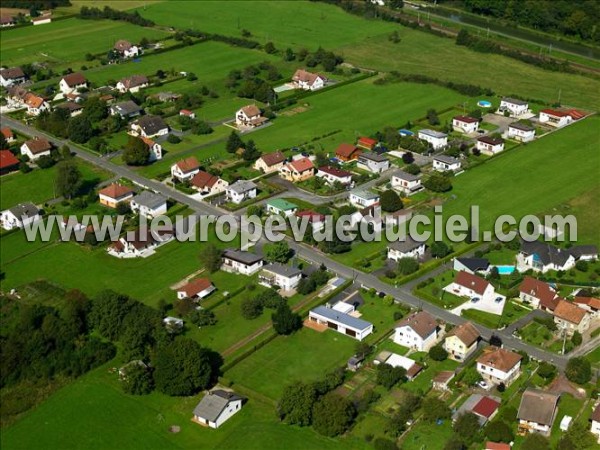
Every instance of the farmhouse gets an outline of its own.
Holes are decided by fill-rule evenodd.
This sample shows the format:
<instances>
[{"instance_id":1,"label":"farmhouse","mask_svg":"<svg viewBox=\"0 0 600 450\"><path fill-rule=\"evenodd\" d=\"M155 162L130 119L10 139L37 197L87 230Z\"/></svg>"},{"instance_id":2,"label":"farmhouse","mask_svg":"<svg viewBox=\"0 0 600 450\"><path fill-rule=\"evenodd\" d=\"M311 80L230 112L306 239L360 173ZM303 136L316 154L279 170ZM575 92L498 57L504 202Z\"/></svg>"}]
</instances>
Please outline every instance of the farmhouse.
<instances>
[{"instance_id":1,"label":"farmhouse","mask_svg":"<svg viewBox=\"0 0 600 450\"><path fill-rule=\"evenodd\" d=\"M183 286L177 289L177 298L180 299L189 298L194 300L198 300L202 299L206 297L211 293L216 290L215 286L212 283L208 278L198 278L194 280L189 282Z\"/></svg>"},{"instance_id":2,"label":"farmhouse","mask_svg":"<svg viewBox=\"0 0 600 450\"><path fill-rule=\"evenodd\" d=\"M163 136L169 134L169 127L160 116L149 115L141 117L131 124L131 129L130 133L135 136L150 138L157 136Z\"/></svg>"},{"instance_id":3,"label":"farmhouse","mask_svg":"<svg viewBox=\"0 0 600 450\"><path fill-rule=\"evenodd\" d=\"M0 150L0 175L8 173L14 170L18 169L20 162L13 154L10 150Z\"/></svg>"},{"instance_id":4,"label":"farmhouse","mask_svg":"<svg viewBox=\"0 0 600 450\"><path fill-rule=\"evenodd\" d=\"M35 222L41 220L40 211L36 206L31 203L21 203L0 213L0 226L6 230L11 230L15 228L22 228Z\"/></svg>"},{"instance_id":5,"label":"farmhouse","mask_svg":"<svg viewBox=\"0 0 600 450\"><path fill-rule=\"evenodd\" d=\"M257 186L254 182L245 180L239 180L234 183L226 187L225 190L227 200L232 202L236 204L239 204L246 200L251 199L256 197L257 193Z\"/></svg>"},{"instance_id":6,"label":"farmhouse","mask_svg":"<svg viewBox=\"0 0 600 450\"><path fill-rule=\"evenodd\" d=\"M252 104L243 107L237 111L236 116L236 126L241 127L254 128L262 125L268 121L267 117L263 117L260 109L256 105Z\"/></svg>"},{"instance_id":7,"label":"farmhouse","mask_svg":"<svg viewBox=\"0 0 600 450\"><path fill-rule=\"evenodd\" d=\"M126 77L118 81L116 85L116 89L121 93L129 92L134 93L138 92L149 85L149 81L147 77L143 75L131 75L133 76Z\"/></svg>"},{"instance_id":8,"label":"farmhouse","mask_svg":"<svg viewBox=\"0 0 600 450\"><path fill-rule=\"evenodd\" d=\"M429 129L423 129L418 131L418 138L429 143L434 150L438 150L444 148L448 145L448 138L447 134L433 130Z\"/></svg>"},{"instance_id":9,"label":"farmhouse","mask_svg":"<svg viewBox=\"0 0 600 450\"><path fill-rule=\"evenodd\" d=\"M509 125L507 133L507 137L523 142L527 142L532 141L535 137L535 128L528 125L516 122Z\"/></svg>"},{"instance_id":10,"label":"farmhouse","mask_svg":"<svg viewBox=\"0 0 600 450\"><path fill-rule=\"evenodd\" d=\"M529 111L529 107L528 102L516 99L506 97L501 100L501 102L497 113L504 114L506 111L512 117L518 117L525 114Z\"/></svg>"},{"instance_id":11,"label":"farmhouse","mask_svg":"<svg viewBox=\"0 0 600 450\"><path fill-rule=\"evenodd\" d=\"M387 351L382 351L378 356L373 362L376 365L382 364L386 364L395 367L401 367L405 369L406 373L407 380L411 381L422 371L423 367L410 358Z\"/></svg>"},{"instance_id":12,"label":"farmhouse","mask_svg":"<svg viewBox=\"0 0 600 450\"><path fill-rule=\"evenodd\" d=\"M483 396L479 394L473 394L453 413L452 418L455 422L462 414L471 413L477 417L480 426L484 426L489 421L493 419L497 412L500 406L500 398L489 396Z\"/></svg>"},{"instance_id":13,"label":"farmhouse","mask_svg":"<svg viewBox=\"0 0 600 450\"><path fill-rule=\"evenodd\" d=\"M162 159L162 146L158 143L146 137L139 137L148 147L149 151L149 157L148 161L151 162Z\"/></svg>"},{"instance_id":14,"label":"farmhouse","mask_svg":"<svg viewBox=\"0 0 600 450\"><path fill-rule=\"evenodd\" d=\"M57 109L63 109L69 112L69 116L71 117L75 117L79 115L83 112L83 106L75 102L69 101L67 101L56 106Z\"/></svg>"},{"instance_id":15,"label":"farmhouse","mask_svg":"<svg viewBox=\"0 0 600 450\"><path fill-rule=\"evenodd\" d=\"M267 201L266 205L266 209L268 213L272 214L276 214L284 216L293 216L297 212L298 208L294 203L287 201L283 199L272 199Z\"/></svg>"},{"instance_id":16,"label":"farmhouse","mask_svg":"<svg viewBox=\"0 0 600 450\"><path fill-rule=\"evenodd\" d=\"M453 270L458 271L464 271L473 274L480 272L486 274L489 270L490 263L487 259L483 258L476 258L460 257L454 259L453 264Z\"/></svg>"},{"instance_id":17,"label":"farmhouse","mask_svg":"<svg viewBox=\"0 0 600 450\"><path fill-rule=\"evenodd\" d=\"M14 134L10 128L6 127L0 129L0 133L4 136L4 138L7 143L11 143L16 141Z\"/></svg>"},{"instance_id":18,"label":"farmhouse","mask_svg":"<svg viewBox=\"0 0 600 450\"><path fill-rule=\"evenodd\" d=\"M482 153L488 155L494 155L504 150L504 140L500 138L496 138L488 136L482 136L477 139L476 148Z\"/></svg>"},{"instance_id":19,"label":"farmhouse","mask_svg":"<svg viewBox=\"0 0 600 450\"><path fill-rule=\"evenodd\" d=\"M118 40L115 44L113 48L121 57L126 58L130 58L139 56L140 50L138 46L134 45L130 42L125 40Z\"/></svg>"},{"instance_id":20,"label":"farmhouse","mask_svg":"<svg viewBox=\"0 0 600 450\"><path fill-rule=\"evenodd\" d=\"M0 85L5 88L13 85L22 83L22 82L26 81L26 75L20 67L14 67L12 68L0 69Z\"/></svg>"},{"instance_id":21,"label":"farmhouse","mask_svg":"<svg viewBox=\"0 0 600 450\"><path fill-rule=\"evenodd\" d=\"M299 89L308 90L312 91L320 89L324 87L327 80L323 75L317 74L309 72L303 69L298 69L294 74L292 78L293 83L295 88Z\"/></svg>"},{"instance_id":22,"label":"farmhouse","mask_svg":"<svg viewBox=\"0 0 600 450\"><path fill-rule=\"evenodd\" d=\"M21 154L26 156L32 161L36 160L42 156L50 156L51 154L52 147L49 141L43 138L34 137L36 138L26 141L20 148Z\"/></svg>"},{"instance_id":23,"label":"farmhouse","mask_svg":"<svg viewBox=\"0 0 600 450\"><path fill-rule=\"evenodd\" d=\"M410 174L406 172L400 170L393 173L391 180L391 184L392 188L401 192L407 195L411 195L423 189L421 182L421 177L417 175Z\"/></svg>"},{"instance_id":24,"label":"farmhouse","mask_svg":"<svg viewBox=\"0 0 600 450\"><path fill-rule=\"evenodd\" d=\"M286 159L285 155L281 151L278 151L263 155L259 158L257 160L254 165L254 168L263 172L264 173L269 173L280 170L284 163Z\"/></svg>"},{"instance_id":25,"label":"farmhouse","mask_svg":"<svg viewBox=\"0 0 600 450\"><path fill-rule=\"evenodd\" d=\"M118 184L112 184L99 191L99 203L110 208L116 208L117 204L124 202L129 202L133 198L134 192L131 188Z\"/></svg>"},{"instance_id":26,"label":"farmhouse","mask_svg":"<svg viewBox=\"0 0 600 450\"><path fill-rule=\"evenodd\" d=\"M545 436L549 436L556 415L557 407L560 395L535 389L527 389L522 396L517 416L518 422L518 433L521 435L533 432L537 432Z\"/></svg>"},{"instance_id":27,"label":"farmhouse","mask_svg":"<svg viewBox=\"0 0 600 450\"><path fill-rule=\"evenodd\" d=\"M465 271L457 272L454 282L443 288L446 292L451 293L460 297L466 297L471 299L478 298L491 299L495 294L495 290L492 284L478 276Z\"/></svg>"},{"instance_id":28,"label":"farmhouse","mask_svg":"<svg viewBox=\"0 0 600 450\"><path fill-rule=\"evenodd\" d=\"M246 275L251 275L257 272L263 265L263 259L262 257L250 252L228 249L223 254L223 264L221 268L226 271Z\"/></svg>"},{"instance_id":29,"label":"farmhouse","mask_svg":"<svg viewBox=\"0 0 600 450\"><path fill-rule=\"evenodd\" d=\"M397 261L403 258L413 258L418 259L424 255L426 247L425 242L415 241L411 237L407 237L405 241L394 241L389 244L387 250L387 258L392 260Z\"/></svg>"},{"instance_id":30,"label":"farmhouse","mask_svg":"<svg viewBox=\"0 0 600 450\"><path fill-rule=\"evenodd\" d=\"M361 153L358 159L357 167L361 169L366 170L373 173L381 173L389 169L390 163L388 159L384 156L378 154L374 152L364 152L366 153Z\"/></svg>"},{"instance_id":31,"label":"farmhouse","mask_svg":"<svg viewBox=\"0 0 600 450\"><path fill-rule=\"evenodd\" d=\"M59 84L59 88L62 93L65 94L76 92L81 89L85 89L88 88L88 83L85 77L80 71L76 73L72 73L65 76L60 80Z\"/></svg>"},{"instance_id":32,"label":"farmhouse","mask_svg":"<svg viewBox=\"0 0 600 450\"><path fill-rule=\"evenodd\" d=\"M214 429L218 428L235 414L239 412L243 405L243 398L232 392L221 390L214 390L207 393L194 409L193 414L193 421L202 425L208 426Z\"/></svg>"},{"instance_id":33,"label":"farmhouse","mask_svg":"<svg viewBox=\"0 0 600 450\"><path fill-rule=\"evenodd\" d=\"M357 146L361 148L366 150L371 151L377 146L378 142L377 140L372 138L366 137L360 137L357 142Z\"/></svg>"},{"instance_id":34,"label":"farmhouse","mask_svg":"<svg viewBox=\"0 0 600 450\"><path fill-rule=\"evenodd\" d=\"M361 154L361 150L357 147L351 144L346 143L342 143L336 148L335 155L337 159L343 162L347 162L352 161L358 159L359 155Z\"/></svg>"},{"instance_id":35,"label":"farmhouse","mask_svg":"<svg viewBox=\"0 0 600 450\"><path fill-rule=\"evenodd\" d=\"M304 181L313 177L315 170L313 163L309 158L305 157L304 158L298 159L287 164L282 166L279 171L280 177L289 181L296 182Z\"/></svg>"},{"instance_id":36,"label":"farmhouse","mask_svg":"<svg viewBox=\"0 0 600 450\"><path fill-rule=\"evenodd\" d=\"M554 311L554 321L556 324L559 331L564 331L569 337L576 331L582 334L589 328L590 322L590 318L586 311L574 304L563 299L560 299Z\"/></svg>"},{"instance_id":37,"label":"farmhouse","mask_svg":"<svg viewBox=\"0 0 600 450\"><path fill-rule=\"evenodd\" d=\"M452 124L454 131L458 131L463 133L468 134L476 132L479 128L479 120L472 117L459 115L453 118Z\"/></svg>"},{"instance_id":38,"label":"farmhouse","mask_svg":"<svg viewBox=\"0 0 600 450\"><path fill-rule=\"evenodd\" d=\"M554 311L557 305L559 298L554 289L546 283L529 276L525 276L519 287L519 297L524 302L532 305L533 307L548 311Z\"/></svg>"},{"instance_id":39,"label":"farmhouse","mask_svg":"<svg viewBox=\"0 0 600 450\"><path fill-rule=\"evenodd\" d=\"M134 102L130 100L127 101L121 102L110 106L110 114L113 116L118 115L122 118L126 119L141 115L142 108Z\"/></svg>"},{"instance_id":40,"label":"farmhouse","mask_svg":"<svg viewBox=\"0 0 600 450\"><path fill-rule=\"evenodd\" d=\"M131 210L138 213L141 216L151 218L166 214L167 210L167 199L161 195L150 191L143 191L131 200Z\"/></svg>"},{"instance_id":41,"label":"farmhouse","mask_svg":"<svg viewBox=\"0 0 600 450\"><path fill-rule=\"evenodd\" d=\"M296 216L299 222L303 220L308 220L308 222L311 226L313 231L321 230L325 225L325 216L310 210L305 210L296 212Z\"/></svg>"},{"instance_id":42,"label":"farmhouse","mask_svg":"<svg viewBox=\"0 0 600 450\"><path fill-rule=\"evenodd\" d=\"M324 325L328 328L349 336L361 341L367 336L373 332L373 324L338 310L324 306L318 306L310 311L308 320L317 324Z\"/></svg>"},{"instance_id":43,"label":"farmhouse","mask_svg":"<svg viewBox=\"0 0 600 450\"><path fill-rule=\"evenodd\" d=\"M258 277L259 284L269 287L277 287L285 291L291 291L297 287L302 277L302 272L296 268L278 263L275 263L264 266Z\"/></svg>"},{"instance_id":44,"label":"farmhouse","mask_svg":"<svg viewBox=\"0 0 600 450\"><path fill-rule=\"evenodd\" d=\"M569 113L557 110L549 109L542 109L539 114L539 121L541 122L558 128L563 127L571 123L573 119Z\"/></svg>"},{"instance_id":45,"label":"farmhouse","mask_svg":"<svg viewBox=\"0 0 600 450\"><path fill-rule=\"evenodd\" d=\"M321 166L318 170L315 177L322 178L328 185L332 185L338 183L342 185L348 185L352 184L352 173L332 166Z\"/></svg>"},{"instance_id":46,"label":"farmhouse","mask_svg":"<svg viewBox=\"0 0 600 450\"><path fill-rule=\"evenodd\" d=\"M488 347L484 352L477 360L477 370L485 381L495 384L503 383L506 387L513 382L520 374L520 368L522 356L511 351L496 347Z\"/></svg>"},{"instance_id":47,"label":"farmhouse","mask_svg":"<svg viewBox=\"0 0 600 450\"><path fill-rule=\"evenodd\" d=\"M594 318L600 316L600 300L599 298L583 296L575 296L573 301L577 306L581 308L589 314L591 318Z\"/></svg>"},{"instance_id":48,"label":"farmhouse","mask_svg":"<svg viewBox=\"0 0 600 450\"><path fill-rule=\"evenodd\" d=\"M361 208L365 208L373 206L379 204L380 198L379 194L374 193L370 191L364 190L355 190L350 192L349 200L352 205Z\"/></svg>"},{"instance_id":49,"label":"farmhouse","mask_svg":"<svg viewBox=\"0 0 600 450\"><path fill-rule=\"evenodd\" d=\"M531 269L537 272L545 273L550 270L565 271L574 267L576 263L576 259L572 253L576 248L566 249L562 249L555 247L551 244L538 241L527 242L522 240L521 249L517 257L517 269L521 272Z\"/></svg>"},{"instance_id":50,"label":"farmhouse","mask_svg":"<svg viewBox=\"0 0 600 450\"><path fill-rule=\"evenodd\" d=\"M479 330L470 322L466 322L457 326L450 331L445 338L444 347L448 353L450 358L459 361L463 361L469 357L476 349L480 338Z\"/></svg>"},{"instance_id":51,"label":"farmhouse","mask_svg":"<svg viewBox=\"0 0 600 450\"><path fill-rule=\"evenodd\" d=\"M594 409L594 410L591 417L591 430L590 428L591 433L597 436L598 441L600 444L600 403L598 403Z\"/></svg>"},{"instance_id":52,"label":"farmhouse","mask_svg":"<svg viewBox=\"0 0 600 450\"><path fill-rule=\"evenodd\" d=\"M459 171L462 165L460 160L456 159L456 158L445 155L438 155L433 158L433 169L441 172L448 171Z\"/></svg>"},{"instance_id":53,"label":"farmhouse","mask_svg":"<svg viewBox=\"0 0 600 450\"><path fill-rule=\"evenodd\" d=\"M222 179L205 171L199 170L191 179L191 185L199 191L201 195L211 195L222 192L225 190L229 183Z\"/></svg>"},{"instance_id":54,"label":"farmhouse","mask_svg":"<svg viewBox=\"0 0 600 450\"><path fill-rule=\"evenodd\" d=\"M395 343L418 351L427 351L436 343L438 335L438 325L435 319L428 313L424 311L420 311L409 316L396 325L393 340Z\"/></svg>"},{"instance_id":55,"label":"farmhouse","mask_svg":"<svg viewBox=\"0 0 600 450\"><path fill-rule=\"evenodd\" d=\"M190 181L200 170L200 165L195 157L189 157L182 160L171 166L171 174L173 178L177 179L182 182Z\"/></svg>"}]
</instances>

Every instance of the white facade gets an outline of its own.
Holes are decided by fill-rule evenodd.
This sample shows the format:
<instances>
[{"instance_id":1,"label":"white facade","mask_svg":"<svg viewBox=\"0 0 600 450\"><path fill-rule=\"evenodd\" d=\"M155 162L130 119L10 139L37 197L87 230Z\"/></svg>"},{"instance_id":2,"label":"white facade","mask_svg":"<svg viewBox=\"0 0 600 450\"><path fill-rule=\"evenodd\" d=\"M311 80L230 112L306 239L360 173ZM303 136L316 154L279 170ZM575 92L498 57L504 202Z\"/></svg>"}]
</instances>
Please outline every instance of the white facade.
<instances>
[{"instance_id":1,"label":"white facade","mask_svg":"<svg viewBox=\"0 0 600 450\"><path fill-rule=\"evenodd\" d=\"M0 225L3 229L7 230L11 230L17 228L22 228L42 219L38 212L35 215L27 217L17 217L10 209L0 212Z\"/></svg>"},{"instance_id":2,"label":"white facade","mask_svg":"<svg viewBox=\"0 0 600 450\"><path fill-rule=\"evenodd\" d=\"M437 338L437 330L433 330L429 335L424 338L419 335L409 324L401 327L396 327L393 340L396 344L419 351L428 351L431 347L435 345Z\"/></svg>"},{"instance_id":3,"label":"white facade","mask_svg":"<svg viewBox=\"0 0 600 450\"><path fill-rule=\"evenodd\" d=\"M446 134L431 130L426 129L418 131L418 138L427 142L436 150L444 148L448 145L448 138Z\"/></svg>"},{"instance_id":4,"label":"white facade","mask_svg":"<svg viewBox=\"0 0 600 450\"><path fill-rule=\"evenodd\" d=\"M167 210L167 204L166 200L161 204L156 206L150 207L143 205L137 203L135 197L130 201L131 211L136 212L141 216L145 216L143 217L151 218L166 214Z\"/></svg>"},{"instance_id":5,"label":"white facade","mask_svg":"<svg viewBox=\"0 0 600 450\"><path fill-rule=\"evenodd\" d=\"M445 291L457 296L462 297L470 298L471 299L476 297L484 299L492 299L496 295L495 290L492 284L488 283L482 295L469 287L464 286L455 282L453 282L442 289Z\"/></svg>"},{"instance_id":6,"label":"white facade","mask_svg":"<svg viewBox=\"0 0 600 450\"><path fill-rule=\"evenodd\" d=\"M539 116L539 121L558 128L563 127L571 123L573 119L570 115L563 113L555 111L549 110L541 110Z\"/></svg>"},{"instance_id":7,"label":"white facade","mask_svg":"<svg viewBox=\"0 0 600 450\"><path fill-rule=\"evenodd\" d=\"M519 376L520 370L521 362L519 361L511 368L506 372L497 368L477 362L477 370L484 379L489 381L495 384L503 383L507 386Z\"/></svg>"},{"instance_id":8,"label":"white facade","mask_svg":"<svg viewBox=\"0 0 600 450\"><path fill-rule=\"evenodd\" d=\"M238 189L237 184L240 182L237 182L225 188L226 196L227 200L235 204L239 204L246 200L254 198L257 196L257 190L255 186L247 189Z\"/></svg>"},{"instance_id":9,"label":"white facade","mask_svg":"<svg viewBox=\"0 0 600 450\"><path fill-rule=\"evenodd\" d=\"M512 117L517 117L527 113L529 109L528 103L517 100L514 100L509 98L501 99L499 110L500 114L507 110Z\"/></svg>"},{"instance_id":10,"label":"white facade","mask_svg":"<svg viewBox=\"0 0 600 450\"><path fill-rule=\"evenodd\" d=\"M263 266L263 260L261 259L252 263L247 263L225 256L224 255L222 269L229 272L236 273L249 276L259 271Z\"/></svg>"},{"instance_id":11,"label":"white facade","mask_svg":"<svg viewBox=\"0 0 600 450\"><path fill-rule=\"evenodd\" d=\"M458 131L463 133L468 134L476 132L479 128L479 121L462 120L459 118L454 118L452 123L454 131Z\"/></svg>"},{"instance_id":12,"label":"white facade","mask_svg":"<svg viewBox=\"0 0 600 450\"><path fill-rule=\"evenodd\" d=\"M488 155L494 155L504 150L504 142L498 142L494 144L480 140L477 140L476 148L482 153Z\"/></svg>"},{"instance_id":13,"label":"white facade","mask_svg":"<svg viewBox=\"0 0 600 450\"><path fill-rule=\"evenodd\" d=\"M433 169L439 171L458 171L462 165L460 161L453 158L447 158L434 157L433 162Z\"/></svg>"},{"instance_id":14,"label":"white facade","mask_svg":"<svg viewBox=\"0 0 600 450\"><path fill-rule=\"evenodd\" d=\"M591 430L590 428L591 433L595 435L598 439L598 443L600 443L600 421L600 417L596 417L600 415L600 414L594 414L592 417L591 426ZM599 407L595 408L598 409Z\"/></svg>"},{"instance_id":15,"label":"white facade","mask_svg":"<svg viewBox=\"0 0 600 450\"><path fill-rule=\"evenodd\" d=\"M211 428L216 429L220 427L225 422L230 419L233 415L241 411L242 407L242 399L236 399L228 402L227 405L221 412L215 420L210 420L195 414L194 415L194 420L199 423L209 426Z\"/></svg>"},{"instance_id":16,"label":"white facade","mask_svg":"<svg viewBox=\"0 0 600 450\"><path fill-rule=\"evenodd\" d=\"M62 93L65 94L73 93L78 91L78 89L87 88L87 82L85 82L71 86L68 85L64 78L59 82L59 88Z\"/></svg>"},{"instance_id":17,"label":"white facade","mask_svg":"<svg viewBox=\"0 0 600 450\"><path fill-rule=\"evenodd\" d=\"M201 169L198 167L186 171L182 170L178 164L171 165L171 173L172 177L176 178L181 181L184 182L191 180Z\"/></svg>"},{"instance_id":18,"label":"white facade","mask_svg":"<svg viewBox=\"0 0 600 450\"><path fill-rule=\"evenodd\" d=\"M45 151L36 153L33 153L26 143L24 143L20 148L21 154L24 155L28 156L31 161L35 161L36 160L42 156L51 156L51 150L49 149Z\"/></svg>"},{"instance_id":19,"label":"white facade","mask_svg":"<svg viewBox=\"0 0 600 450\"><path fill-rule=\"evenodd\" d=\"M390 246L388 248L387 258L392 260L397 261L403 258L407 258L408 257L417 259L423 256L425 252L426 247L425 243L421 243L418 247L407 251L403 251L395 249Z\"/></svg>"},{"instance_id":20,"label":"white facade","mask_svg":"<svg viewBox=\"0 0 600 450\"><path fill-rule=\"evenodd\" d=\"M283 291L290 291L296 288L301 280L302 276L301 272L288 276L269 270L268 267L265 267L262 272L259 276L259 284L269 287L276 286L280 287Z\"/></svg>"},{"instance_id":21,"label":"white facade","mask_svg":"<svg viewBox=\"0 0 600 450\"><path fill-rule=\"evenodd\" d=\"M347 175L345 174L341 175L341 176L319 169L316 174L316 177L324 179L327 184L332 185L337 182L344 185L352 184L352 175L348 173Z\"/></svg>"},{"instance_id":22,"label":"white facade","mask_svg":"<svg viewBox=\"0 0 600 450\"><path fill-rule=\"evenodd\" d=\"M359 168L374 173L381 173L389 169L390 165L389 160L385 159L381 161L370 159L366 154L361 154L358 159L357 166Z\"/></svg>"},{"instance_id":23,"label":"white facade","mask_svg":"<svg viewBox=\"0 0 600 450\"><path fill-rule=\"evenodd\" d=\"M391 185L394 190L400 191L407 195L411 195L423 189L421 182L421 178L410 174L404 175L393 175L391 179Z\"/></svg>"},{"instance_id":24,"label":"white facade","mask_svg":"<svg viewBox=\"0 0 600 450\"><path fill-rule=\"evenodd\" d=\"M309 311L309 320L318 324L327 326L327 328L355 339L361 341L373 332L373 325L370 323L335 309L323 306L319 306Z\"/></svg>"},{"instance_id":25,"label":"white facade","mask_svg":"<svg viewBox=\"0 0 600 450\"><path fill-rule=\"evenodd\" d=\"M524 129L510 125L509 124L507 135L510 138L523 142L528 142L532 141L535 137L535 129Z\"/></svg>"},{"instance_id":26,"label":"white facade","mask_svg":"<svg viewBox=\"0 0 600 450\"><path fill-rule=\"evenodd\" d=\"M379 203L380 199L379 195L375 194L362 192L358 191L359 192L351 192L349 198L350 203L354 206L360 208L364 208L373 206Z\"/></svg>"}]
</instances>

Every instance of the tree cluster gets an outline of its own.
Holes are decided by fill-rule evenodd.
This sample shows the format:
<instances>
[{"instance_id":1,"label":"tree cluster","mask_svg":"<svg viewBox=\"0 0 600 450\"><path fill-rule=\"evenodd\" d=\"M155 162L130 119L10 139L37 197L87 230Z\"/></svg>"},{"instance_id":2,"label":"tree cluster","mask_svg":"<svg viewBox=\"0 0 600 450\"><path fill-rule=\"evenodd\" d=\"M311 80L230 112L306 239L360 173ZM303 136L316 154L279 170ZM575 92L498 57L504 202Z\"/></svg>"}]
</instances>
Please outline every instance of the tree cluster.
<instances>
[{"instance_id":1,"label":"tree cluster","mask_svg":"<svg viewBox=\"0 0 600 450\"><path fill-rule=\"evenodd\" d=\"M92 7L83 6L80 11L79 16L80 18L85 19L97 20L106 19L122 21L145 27L151 27L155 25L153 21L142 17L137 10L131 13L129 12L116 10L106 5L103 9Z\"/></svg>"},{"instance_id":2,"label":"tree cluster","mask_svg":"<svg viewBox=\"0 0 600 450\"><path fill-rule=\"evenodd\" d=\"M325 284L329 280L330 276L325 267L320 267L319 269L311 273L308 277L301 279L299 284L297 290L300 294L306 295L312 293L319 287Z\"/></svg>"}]
</instances>

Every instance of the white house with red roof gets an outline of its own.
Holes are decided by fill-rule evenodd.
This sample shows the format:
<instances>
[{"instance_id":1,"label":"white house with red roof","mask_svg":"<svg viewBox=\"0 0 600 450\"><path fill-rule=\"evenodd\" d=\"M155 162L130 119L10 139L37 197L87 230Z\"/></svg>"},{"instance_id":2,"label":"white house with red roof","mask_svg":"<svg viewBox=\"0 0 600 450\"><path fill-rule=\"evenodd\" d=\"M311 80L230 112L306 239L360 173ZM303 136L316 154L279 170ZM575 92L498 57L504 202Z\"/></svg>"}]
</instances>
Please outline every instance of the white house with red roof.
<instances>
[{"instance_id":1,"label":"white house with red roof","mask_svg":"<svg viewBox=\"0 0 600 450\"><path fill-rule=\"evenodd\" d=\"M172 177L182 182L190 181L200 170L200 165L195 157L189 157L179 161L175 164L171 166L171 173Z\"/></svg>"},{"instance_id":2,"label":"white house with red roof","mask_svg":"<svg viewBox=\"0 0 600 450\"><path fill-rule=\"evenodd\" d=\"M317 231L322 229L325 225L325 215L309 210L297 211L295 215L301 225L303 220L307 220L309 225L311 226L313 231Z\"/></svg>"},{"instance_id":3,"label":"white house with red roof","mask_svg":"<svg viewBox=\"0 0 600 450\"><path fill-rule=\"evenodd\" d=\"M125 202L130 202L134 195L134 191L130 187L119 184L114 183L99 191L99 203L110 208L116 208L117 204Z\"/></svg>"},{"instance_id":4,"label":"white house with red roof","mask_svg":"<svg viewBox=\"0 0 600 450\"><path fill-rule=\"evenodd\" d=\"M228 182L216 176L204 171L199 170L192 178L190 183L194 188L198 190L200 194L204 196L216 194L225 191L225 190L229 184Z\"/></svg>"},{"instance_id":5,"label":"white house with red roof","mask_svg":"<svg viewBox=\"0 0 600 450\"><path fill-rule=\"evenodd\" d=\"M126 40L118 40L113 47L115 51L117 51L121 57L126 58L138 57L141 52L139 47Z\"/></svg>"},{"instance_id":6,"label":"white house with red roof","mask_svg":"<svg viewBox=\"0 0 600 450\"><path fill-rule=\"evenodd\" d=\"M26 156L32 161L36 160L43 156L50 156L51 154L52 146L48 140L41 138L36 137L25 142L20 148L21 154Z\"/></svg>"},{"instance_id":7,"label":"white house with red roof","mask_svg":"<svg viewBox=\"0 0 600 450\"><path fill-rule=\"evenodd\" d=\"M539 114L539 121L541 122L558 128L563 127L571 123L573 119L569 113L564 111L557 110L551 109L542 109Z\"/></svg>"},{"instance_id":8,"label":"white house with red roof","mask_svg":"<svg viewBox=\"0 0 600 450\"><path fill-rule=\"evenodd\" d=\"M162 159L163 154L162 153L162 146L158 143L151 139L146 137L140 136L140 139L148 146L150 154L149 155L149 162L154 162L154 161Z\"/></svg>"},{"instance_id":9,"label":"white house with red roof","mask_svg":"<svg viewBox=\"0 0 600 450\"><path fill-rule=\"evenodd\" d=\"M318 170L315 177L322 178L327 184L332 185L337 182L343 185L352 185L352 173L332 166L321 166Z\"/></svg>"},{"instance_id":10,"label":"white house with red roof","mask_svg":"<svg viewBox=\"0 0 600 450\"><path fill-rule=\"evenodd\" d=\"M498 384L503 383L507 386L519 376L522 356L519 354L505 349L491 346L485 349L483 354L477 360L477 370L484 379L492 384Z\"/></svg>"},{"instance_id":11,"label":"white house with red roof","mask_svg":"<svg viewBox=\"0 0 600 450\"><path fill-rule=\"evenodd\" d=\"M243 107L236 112L235 120L238 127L253 128L260 126L267 122L269 120L267 118L262 116L261 110L254 104L252 104Z\"/></svg>"},{"instance_id":12,"label":"white house with red roof","mask_svg":"<svg viewBox=\"0 0 600 450\"><path fill-rule=\"evenodd\" d=\"M583 309L589 314L591 318L600 317L600 299L598 298L586 296L575 296L573 300L574 304Z\"/></svg>"},{"instance_id":13,"label":"white house with red roof","mask_svg":"<svg viewBox=\"0 0 600 450\"><path fill-rule=\"evenodd\" d=\"M478 276L465 271L460 271L456 276L454 281L442 289L460 297L472 298L480 298L486 300L493 298L495 295L495 290L492 284L486 280Z\"/></svg>"},{"instance_id":14,"label":"white house with red roof","mask_svg":"<svg viewBox=\"0 0 600 450\"><path fill-rule=\"evenodd\" d=\"M315 173L315 168L313 163L309 157L303 157L282 166L279 171L280 177L289 181L296 182L304 181L313 177Z\"/></svg>"},{"instance_id":15,"label":"white house with red roof","mask_svg":"<svg viewBox=\"0 0 600 450\"><path fill-rule=\"evenodd\" d=\"M11 129L7 127L0 128L0 132L4 137L7 143L11 143L16 141L14 134Z\"/></svg>"},{"instance_id":16,"label":"white house with red roof","mask_svg":"<svg viewBox=\"0 0 600 450\"><path fill-rule=\"evenodd\" d=\"M179 113L180 116L187 117L191 119L195 119L196 117L195 113L192 111L186 109L182 109Z\"/></svg>"},{"instance_id":17,"label":"white house with red roof","mask_svg":"<svg viewBox=\"0 0 600 450\"><path fill-rule=\"evenodd\" d=\"M475 118L467 116L460 115L454 117L452 122L453 130L461 132L467 134L473 133L477 131L479 127L479 120Z\"/></svg>"},{"instance_id":18,"label":"white house with red roof","mask_svg":"<svg viewBox=\"0 0 600 450\"><path fill-rule=\"evenodd\" d=\"M300 89L314 91L320 89L324 87L327 80L325 77L319 74L309 72L303 69L297 69L292 78L292 82L297 89Z\"/></svg>"},{"instance_id":19,"label":"white house with red roof","mask_svg":"<svg viewBox=\"0 0 600 450\"><path fill-rule=\"evenodd\" d=\"M208 278L199 278L189 282L183 286L177 289L177 298L181 300L187 298L198 300L202 299L206 297L211 293L217 289Z\"/></svg>"},{"instance_id":20,"label":"white house with red roof","mask_svg":"<svg viewBox=\"0 0 600 450\"><path fill-rule=\"evenodd\" d=\"M80 72L65 75L59 82L59 87L60 91L64 94L72 93L88 87L88 83L86 77Z\"/></svg>"},{"instance_id":21,"label":"white house with red roof","mask_svg":"<svg viewBox=\"0 0 600 450\"><path fill-rule=\"evenodd\" d=\"M504 150L504 139L488 136L482 136L477 139L476 148L483 154L490 155L494 155Z\"/></svg>"}]
</instances>

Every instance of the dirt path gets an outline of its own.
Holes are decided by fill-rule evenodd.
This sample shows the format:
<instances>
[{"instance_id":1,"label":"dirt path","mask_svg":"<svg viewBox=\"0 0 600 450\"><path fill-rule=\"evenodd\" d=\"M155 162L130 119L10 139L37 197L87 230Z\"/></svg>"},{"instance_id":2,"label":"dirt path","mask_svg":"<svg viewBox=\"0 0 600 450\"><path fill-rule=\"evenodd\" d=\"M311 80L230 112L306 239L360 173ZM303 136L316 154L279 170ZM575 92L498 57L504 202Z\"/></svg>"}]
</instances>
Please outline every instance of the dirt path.
<instances>
[{"instance_id":1,"label":"dirt path","mask_svg":"<svg viewBox=\"0 0 600 450\"><path fill-rule=\"evenodd\" d=\"M176 283L170 286L170 289L174 290L178 289L183 286L189 282L189 280L205 271L204 267L191 274L187 276L183 279Z\"/></svg>"}]
</instances>

